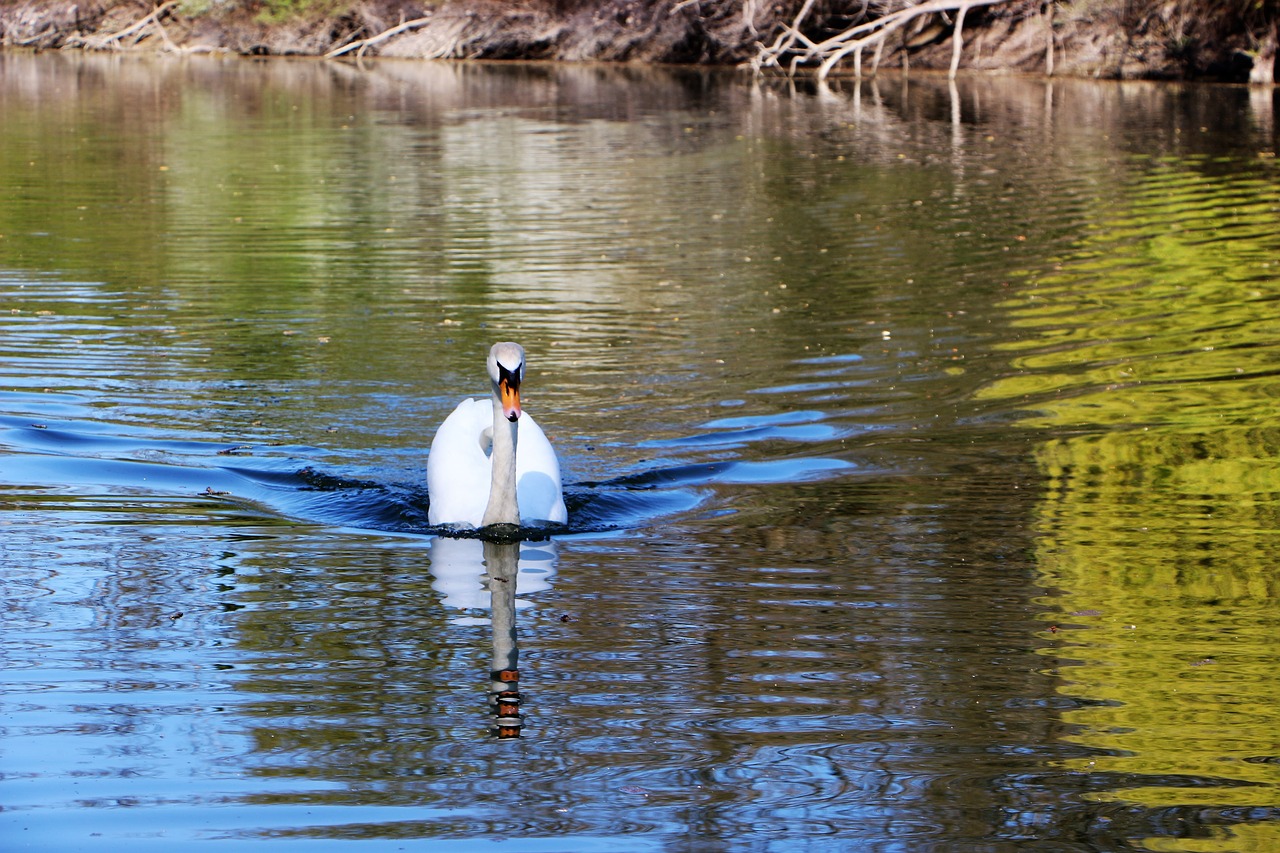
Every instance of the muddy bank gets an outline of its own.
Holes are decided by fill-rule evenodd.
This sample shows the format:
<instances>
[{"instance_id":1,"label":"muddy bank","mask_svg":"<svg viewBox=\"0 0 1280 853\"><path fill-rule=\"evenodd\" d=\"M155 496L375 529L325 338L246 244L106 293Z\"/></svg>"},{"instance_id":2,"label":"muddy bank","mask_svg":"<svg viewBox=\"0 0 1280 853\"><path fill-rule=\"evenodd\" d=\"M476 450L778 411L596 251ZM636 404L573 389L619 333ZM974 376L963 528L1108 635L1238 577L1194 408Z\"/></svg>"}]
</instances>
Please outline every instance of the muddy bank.
<instances>
[{"instance_id":1,"label":"muddy bank","mask_svg":"<svg viewBox=\"0 0 1280 853\"><path fill-rule=\"evenodd\" d=\"M844 3L831 0L736 0L732 3L709 0L527 0L519 3L477 0L435 3L375 0L338 5L226 0L152 3L103 0L0 0L0 44L8 48L160 51L174 53L223 52L242 55L302 55L356 57L527 59L767 66L770 71L818 67L811 45L840 43L841 35L910 6L910 2ZM1279 0L1251 3L1247 15L1227 0L1167 0L1163 3L1101 0L1046 3L1039 0L988 0L989 4L966 9L957 66L967 71L1038 73L1113 78L1208 79L1273 83ZM963 1L929 0L930 13L914 15L855 56L841 54L832 73L852 73L856 58L864 74L900 67L945 69L955 60L957 8Z\"/></svg>"}]
</instances>

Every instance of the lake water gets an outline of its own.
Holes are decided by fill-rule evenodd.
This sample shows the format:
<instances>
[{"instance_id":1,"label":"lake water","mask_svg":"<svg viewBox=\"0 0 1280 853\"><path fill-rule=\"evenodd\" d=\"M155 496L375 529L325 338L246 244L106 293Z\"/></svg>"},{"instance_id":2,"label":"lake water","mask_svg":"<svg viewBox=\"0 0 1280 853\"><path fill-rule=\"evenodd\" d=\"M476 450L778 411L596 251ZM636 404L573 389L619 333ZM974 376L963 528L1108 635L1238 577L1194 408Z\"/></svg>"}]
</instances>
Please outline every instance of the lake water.
<instances>
[{"instance_id":1,"label":"lake water","mask_svg":"<svg viewBox=\"0 0 1280 853\"><path fill-rule=\"evenodd\" d=\"M591 67L372 64L0 54L0 846L7 850L172 850L189 843L443 851L1272 851L1280 849L1280 182L1272 92L1202 86L899 77L817 90L703 72ZM559 449L571 513L567 531L507 546L436 536L426 523L425 459L435 427L463 396L486 393L484 354L499 339L521 340L530 356L524 399Z\"/></svg>"}]
</instances>

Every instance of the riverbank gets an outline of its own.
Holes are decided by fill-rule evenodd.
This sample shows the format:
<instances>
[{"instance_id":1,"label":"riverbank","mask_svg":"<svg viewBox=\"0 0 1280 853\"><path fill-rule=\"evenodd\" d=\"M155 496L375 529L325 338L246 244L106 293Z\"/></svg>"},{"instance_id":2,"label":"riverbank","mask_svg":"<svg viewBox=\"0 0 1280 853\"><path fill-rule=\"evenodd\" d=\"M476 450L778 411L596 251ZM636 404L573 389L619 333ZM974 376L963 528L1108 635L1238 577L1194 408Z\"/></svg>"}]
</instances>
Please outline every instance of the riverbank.
<instances>
[{"instance_id":1,"label":"riverbank","mask_svg":"<svg viewBox=\"0 0 1280 853\"><path fill-rule=\"evenodd\" d=\"M755 66L780 72L828 67L837 74L907 67L1129 79L1205 79L1273 84L1280 1L1263 0L1244 14L1224 0L1171 0L1162 4L1091 0L1047 4L1036 0L931 0L902 15L904 6L791 0L723 2L708 0L529 0L516 4L491 0L457 0L435 3L412 0L253 0L173 0L157 5L137 0L25 0L0 0L0 47L33 49L134 50L167 52L440 59L525 59ZM846 13L849 8L870 9L862 18ZM892 26L876 25L898 13Z\"/></svg>"}]
</instances>

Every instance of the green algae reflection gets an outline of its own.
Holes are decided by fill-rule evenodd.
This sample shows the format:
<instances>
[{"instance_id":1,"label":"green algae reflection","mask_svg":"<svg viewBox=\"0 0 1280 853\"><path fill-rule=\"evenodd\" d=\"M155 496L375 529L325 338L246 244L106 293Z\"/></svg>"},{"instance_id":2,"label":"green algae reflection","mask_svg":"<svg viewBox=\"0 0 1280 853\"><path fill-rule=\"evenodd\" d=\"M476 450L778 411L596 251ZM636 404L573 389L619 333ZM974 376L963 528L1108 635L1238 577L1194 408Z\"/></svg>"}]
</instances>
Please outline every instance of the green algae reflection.
<instances>
[{"instance_id":1,"label":"green algae reflection","mask_svg":"<svg viewBox=\"0 0 1280 853\"><path fill-rule=\"evenodd\" d=\"M1062 692L1081 701L1064 715L1070 737L1090 754L1067 762L1070 770L1109 778L1090 798L1156 809L1190 809L1205 823L1188 837L1139 840L1149 850L1280 850L1280 825L1265 819L1280 803L1280 688L1275 677L1275 643L1280 634L1280 382L1280 235L1276 226L1280 197L1276 171L1268 161L1244 162L1148 160L1133 163L1133 182L1122 202L1099 203L1091 234L1003 306L1026 336L1006 346L1013 369L980 395L1025 407L1028 422L1054 436L1037 446L1035 457L1048 482L1040 509L1038 559Z\"/></svg>"}]
</instances>

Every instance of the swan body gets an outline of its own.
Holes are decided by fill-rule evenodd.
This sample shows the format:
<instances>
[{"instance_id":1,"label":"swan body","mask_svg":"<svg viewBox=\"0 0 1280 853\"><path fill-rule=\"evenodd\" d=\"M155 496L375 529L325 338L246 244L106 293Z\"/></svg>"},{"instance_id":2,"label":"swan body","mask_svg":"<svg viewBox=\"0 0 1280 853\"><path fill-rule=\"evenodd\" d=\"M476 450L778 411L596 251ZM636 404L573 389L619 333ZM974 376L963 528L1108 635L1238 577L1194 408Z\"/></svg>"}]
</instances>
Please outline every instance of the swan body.
<instances>
[{"instance_id":1,"label":"swan body","mask_svg":"<svg viewBox=\"0 0 1280 853\"><path fill-rule=\"evenodd\" d=\"M502 524L566 523L568 513L563 499L559 463L554 449L535 420L520 407L519 390L524 370L524 351L517 343L498 343L491 349L488 360L492 391L490 399L464 399L441 425L433 439L427 463L428 519L430 524L475 527Z\"/></svg>"}]
</instances>

